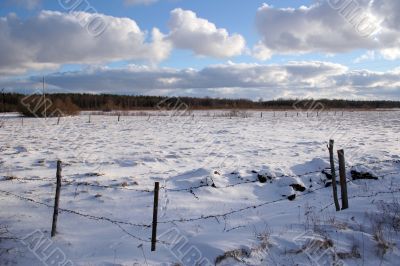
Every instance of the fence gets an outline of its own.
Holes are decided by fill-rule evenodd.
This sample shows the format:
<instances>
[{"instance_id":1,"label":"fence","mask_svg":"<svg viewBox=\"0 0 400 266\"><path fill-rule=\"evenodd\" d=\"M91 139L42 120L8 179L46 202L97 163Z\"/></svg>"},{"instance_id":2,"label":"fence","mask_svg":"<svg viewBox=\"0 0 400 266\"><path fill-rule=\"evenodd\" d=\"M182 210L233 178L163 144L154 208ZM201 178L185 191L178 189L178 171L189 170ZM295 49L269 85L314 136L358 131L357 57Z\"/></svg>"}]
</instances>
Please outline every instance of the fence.
<instances>
[{"instance_id":1,"label":"fence","mask_svg":"<svg viewBox=\"0 0 400 266\"><path fill-rule=\"evenodd\" d=\"M75 215L91 220L107 222L116 226L129 236L139 241L146 242L153 242L152 247L155 251L155 239L156 235L154 230L157 224L164 224L187 223L203 220L223 218L226 219L231 215L249 210L249 209L255 209L289 200L285 198L280 198L275 200L262 202L255 205L251 205L221 213L208 214L195 217L188 217L177 219L165 220L157 221L156 203L158 200L158 196L155 200L153 223L143 224L117 220L102 216L97 216L65 208L58 208L57 199L57 192L56 195L56 200L54 205L50 204L31 198L19 195L9 191L0 190L2 194L14 197L18 199L49 208L57 207L57 212ZM197 198L195 191L207 187L211 187L214 189L228 189L232 187L259 182L259 179L241 182L222 186L212 186L207 184L177 189L176 188L160 187L160 189L173 193L182 193L186 192L192 194ZM153 189L135 189L126 187L108 186L84 182L79 182L64 179L61 186L92 186L104 189L114 189L131 191L141 193L153 193ZM128 226L147 229L153 228L152 237L147 239L139 237L126 230L123 226ZM56 180L49 178L18 178L16 179L8 179L2 181L9 182L15 181L26 182L53 182ZM314 174L326 175L326 171L330 171L330 168L326 168L308 172L300 175L286 175L276 176L281 178L286 177L305 177ZM399 164L400 160L382 160L367 163L368 165L362 163L354 165L350 167L365 166L370 166L375 164L388 163ZM371 197L375 195L387 193L399 193L400 189L395 190L375 192L369 195L350 195L350 199L361 197ZM298 198L305 197L317 191L330 189L325 186L321 186L316 188L306 190L304 193L297 195ZM400 172L392 172L377 176L383 178L390 175L400 174ZM57 175L61 180L61 169L57 169ZM320 210L321 212L335 203L331 203ZM346 180L345 183L346 184L352 181ZM51 234L55 233L55 227Z\"/></svg>"}]
</instances>

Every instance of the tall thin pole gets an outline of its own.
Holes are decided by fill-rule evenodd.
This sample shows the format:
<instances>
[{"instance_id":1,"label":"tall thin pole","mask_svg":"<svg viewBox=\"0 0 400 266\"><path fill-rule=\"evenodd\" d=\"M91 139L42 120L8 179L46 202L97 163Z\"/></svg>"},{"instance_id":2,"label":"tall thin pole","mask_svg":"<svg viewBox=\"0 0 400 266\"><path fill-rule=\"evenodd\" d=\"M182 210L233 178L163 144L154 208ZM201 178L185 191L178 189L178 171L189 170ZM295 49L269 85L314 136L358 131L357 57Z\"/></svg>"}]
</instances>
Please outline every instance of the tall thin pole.
<instances>
[{"instance_id":1,"label":"tall thin pole","mask_svg":"<svg viewBox=\"0 0 400 266\"><path fill-rule=\"evenodd\" d=\"M151 247L151 251L155 251L156 249L157 230L158 207L159 191L159 182L155 182L154 197L153 215L152 230Z\"/></svg>"},{"instance_id":2,"label":"tall thin pole","mask_svg":"<svg viewBox=\"0 0 400 266\"><path fill-rule=\"evenodd\" d=\"M340 207L337 194L336 174L335 170L334 159L333 149L334 147L334 140L331 139L329 142L328 148L330 157L330 163L332 182L333 193L334 203L336 208L336 212L340 210Z\"/></svg>"},{"instance_id":3,"label":"tall thin pole","mask_svg":"<svg viewBox=\"0 0 400 266\"><path fill-rule=\"evenodd\" d=\"M43 75L43 93L44 109L44 114L46 120L47 117L47 108L45 96L45 78Z\"/></svg>"},{"instance_id":4,"label":"tall thin pole","mask_svg":"<svg viewBox=\"0 0 400 266\"><path fill-rule=\"evenodd\" d=\"M59 210L59 202L61 187L61 181L62 177L61 176L62 167L62 163L59 159L57 162L57 166L56 179L57 179L56 186L56 193L55 197L54 208L52 224L51 237L53 237L56 235L57 227L57 222Z\"/></svg>"},{"instance_id":5,"label":"tall thin pole","mask_svg":"<svg viewBox=\"0 0 400 266\"><path fill-rule=\"evenodd\" d=\"M5 90L3 87L2 91L3 103L2 111L4 114L5 110L5 95L4 90Z\"/></svg>"},{"instance_id":6,"label":"tall thin pole","mask_svg":"<svg viewBox=\"0 0 400 266\"><path fill-rule=\"evenodd\" d=\"M345 163L344 150L338 150L337 152L338 154L339 162L339 166L340 182L341 188L342 206L342 210L349 208L348 203L347 185L346 178L346 172Z\"/></svg>"}]
</instances>

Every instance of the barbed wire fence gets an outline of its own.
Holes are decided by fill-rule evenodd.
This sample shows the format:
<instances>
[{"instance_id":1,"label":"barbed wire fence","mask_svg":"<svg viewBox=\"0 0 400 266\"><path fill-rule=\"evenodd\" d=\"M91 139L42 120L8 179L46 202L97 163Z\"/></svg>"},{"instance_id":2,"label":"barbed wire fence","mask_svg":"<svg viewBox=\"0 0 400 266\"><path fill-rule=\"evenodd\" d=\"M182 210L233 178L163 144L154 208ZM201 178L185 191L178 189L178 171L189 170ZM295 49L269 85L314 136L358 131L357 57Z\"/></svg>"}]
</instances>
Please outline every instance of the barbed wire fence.
<instances>
[{"instance_id":1,"label":"barbed wire fence","mask_svg":"<svg viewBox=\"0 0 400 266\"><path fill-rule=\"evenodd\" d=\"M149 243L151 242L150 237L148 239L135 235L123 227L126 226L147 230L151 229L152 224L138 223L123 221L103 216L98 216L66 208L59 208L60 212L78 216L87 219L95 221L106 222L114 225L127 235L138 241ZM249 210L283 202L288 201L288 198L279 198L279 199L267 201L219 213L207 214L194 217L185 217L176 219L164 220L158 221L158 224L165 224L188 223L204 220L214 219L219 223L219 217L225 220L231 215ZM183 188L175 188L161 187L161 189L172 193L188 192L194 194L194 191L207 187L211 187L214 189L226 189L247 184L258 183L258 179L248 181L222 186L212 186L208 184ZM150 189L134 189L127 187L123 187L102 185L85 182L78 182L71 180L63 180L63 186L75 185L80 186L91 186L103 189L115 189L151 194L154 192ZM54 205L32 198L19 195L13 192L0 189L0 193L4 195L13 197L23 201L53 209ZM350 199L358 198L373 197L381 194L400 193L400 188L386 190L367 194L351 195ZM15 181L32 182L53 182L56 180L49 178L24 178L8 179L4 178L1 182L11 182ZM315 174L325 174L324 170L329 170L330 168L318 169L320 170L311 171L297 175L280 175L275 178L296 177L306 177ZM377 160L367 164L363 163L354 164L351 168L360 166L369 167L372 165L378 165L384 163L400 164L400 160ZM330 189L324 185L316 188L308 189L303 193L297 195L297 198L307 197L317 191ZM394 172L383 173L376 177L381 178L392 175L400 175L399 171ZM333 205L333 202L321 208L320 213ZM345 182L349 183L353 181L349 179ZM223 231L228 232L226 229L226 223ZM159 242L166 244L161 241L156 241Z\"/></svg>"}]
</instances>

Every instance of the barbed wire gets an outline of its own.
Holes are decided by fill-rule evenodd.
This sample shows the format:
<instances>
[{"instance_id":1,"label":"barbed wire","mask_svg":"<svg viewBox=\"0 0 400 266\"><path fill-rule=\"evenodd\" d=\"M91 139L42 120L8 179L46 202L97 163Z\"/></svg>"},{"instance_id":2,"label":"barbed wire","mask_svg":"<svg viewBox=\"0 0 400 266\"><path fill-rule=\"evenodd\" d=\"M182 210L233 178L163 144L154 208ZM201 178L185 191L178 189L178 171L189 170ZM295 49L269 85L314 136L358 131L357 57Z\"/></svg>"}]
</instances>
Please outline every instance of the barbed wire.
<instances>
[{"instance_id":1,"label":"barbed wire","mask_svg":"<svg viewBox=\"0 0 400 266\"><path fill-rule=\"evenodd\" d=\"M101 188L106 189L113 189L133 191L145 193L153 193L153 189L139 189L126 187L119 184L109 185L105 185L90 183L86 181L80 181L65 179L61 181L66 185L88 186ZM210 187L213 185L205 184L201 184L201 185L184 188L172 188L162 187L159 189L163 189L168 192L189 192L193 194L193 191L205 187ZM273 178L283 178L288 177L299 178L313 174L321 173L325 175L325 171L330 170L330 167L322 168L322 169L306 172L302 174L287 175L283 174L283 175L274 176ZM392 162L393 163L400 163L400 160L394 159L387 159L385 160L379 160L368 162L368 165L364 163L359 163L352 165L347 165L351 167L351 168L361 166L369 167L371 165L375 164ZM247 180L243 182L239 182L234 184L230 184L225 186L214 186L214 188L224 189L246 184L256 183L259 182L258 178L254 180ZM16 178L8 180L10 181L14 180L21 181L40 181L55 182L55 179L47 178L20 178ZM205 176L206 180L209 176ZM336 168L335 171L339 171ZM257 171L253 173L258 173ZM7 181L6 179L2 181Z\"/></svg>"},{"instance_id":2,"label":"barbed wire","mask_svg":"<svg viewBox=\"0 0 400 266\"><path fill-rule=\"evenodd\" d=\"M391 172L389 173L383 174L379 176L379 178L383 178L387 176L398 174L400 174L400 172ZM382 194L386 194L391 193L400 192L400 188L399 190L396 190L392 191L392 190L384 192L377 192L376 191L377 195ZM334 203L331 203L320 209L320 213L329 207L334 205ZM367 196L351 196L347 198L367 197L375 196L373 195L369 195ZM354 180L347 180L346 182L347 184L353 181Z\"/></svg>"},{"instance_id":3,"label":"barbed wire","mask_svg":"<svg viewBox=\"0 0 400 266\"><path fill-rule=\"evenodd\" d=\"M151 228L151 224L137 224L129 222L114 220L110 218L102 216L97 216L89 214L85 214L80 212L68 209L63 208L59 208L59 211L76 215L92 220L109 222L117 226L126 233L135 238L138 240L146 242L152 242L149 240L143 239L132 234L126 231L127 230L122 227L122 225L127 225L135 227L150 228ZM37 200L19 195L16 194L8 191L0 190L0 193L6 194L7 195L12 196L21 200L28 201L35 204L44 206L49 208L53 208L54 206Z\"/></svg>"},{"instance_id":4,"label":"barbed wire","mask_svg":"<svg viewBox=\"0 0 400 266\"><path fill-rule=\"evenodd\" d=\"M268 205L280 202L287 201L287 197L282 199L278 199L276 200L263 202L255 205L248 206L222 213L196 217L188 218L183 218L163 221L159 221L158 224L177 223L177 222L181 223L190 222L201 220L205 220L213 218L216 219L219 217L226 219L226 217L236 213L242 212L250 209L254 209L262 207ZM126 233L131 234L125 230L121 225L127 225L137 227L149 228L152 226L149 224L137 224L129 222L114 220L110 218L102 216L97 216L86 214L76 211L68 209L60 208L60 211L76 215L90 219L100 221L98 220L105 221L112 223L116 225L122 230ZM4 194L13 196L19 199L27 201L44 206L49 208L53 208L53 206L49 204L38 201L33 199L18 195L14 193L8 191L0 190L0 192ZM300 198L319 190L328 189L326 186L321 186L321 187L310 190L302 194L296 194L296 197ZM399 174L400 172L392 172L378 176L382 178L389 175ZM321 171L311 171L298 176L305 176L305 175L319 172ZM139 240L148 242L150 240L145 240L135 236L131 235L133 237ZM333 203L321 209L321 211L333 205ZM387 193L400 192L400 188L399 190L386 192ZM364 196L353 196L349 198L363 197ZM352 182L351 180L348 180L347 183ZM377 192L378 194L385 192ZM372 197L370 195L365 197ZM227 188L232 186L226 186ZM358 164L359 166L363 164Z\"/></svg>"},{"instance_id":5,"label":"barbed wire","mask_svg":"<svg viewBox=\"0 0 400 266\"><path fill-rule=\"evenodd\" d=\"M185 218L163 221L159 221L158 224L166 224L170 223L174 224L179 222L180 223L192 222L201 220L205 220L215 218L218 222L218 218L223 218L225 221L227 217L233 214L245 211L250 209L254 209L262 207L268 205L281 202L289 200L287 198L264 202L259 204L248 206L233 210L223 213L197 217L189 218ZM135 235L134 235L121 226L123 225L127 225L136 227L151 228L151 224L137 224L129 222L114 220L110 218L102 216L95 216L90 214L86 214L76 211L63 208L59 208L60 211L80 216L89 219L99 221L104 221L109 222L115 225L126 234L137 240L144 242L151 242L150 239L144 239ZM27 201L50 208L53 208L53 206L49 204L38 201L33 199L18 195L14 193L8 191L0 190L0 194L1 193L15 197L21 200ZM380 194L384 194L395 193L400 192L400 188L399 190L383 191L378 192L368 195L356 195L348 198L371 197L376 196ZM329 188L322 186L315 189L309 190L305 193L295 196L299 198L309 195L313 192ZM391 173L387 173L378 177L384 178L382 177L395 174L399 174L399 172L395 172ZM334 205L331 203L319 211L322 211L328 207ZM347 183L351 182L349 179Z\"/></svg>"}]
</instances>

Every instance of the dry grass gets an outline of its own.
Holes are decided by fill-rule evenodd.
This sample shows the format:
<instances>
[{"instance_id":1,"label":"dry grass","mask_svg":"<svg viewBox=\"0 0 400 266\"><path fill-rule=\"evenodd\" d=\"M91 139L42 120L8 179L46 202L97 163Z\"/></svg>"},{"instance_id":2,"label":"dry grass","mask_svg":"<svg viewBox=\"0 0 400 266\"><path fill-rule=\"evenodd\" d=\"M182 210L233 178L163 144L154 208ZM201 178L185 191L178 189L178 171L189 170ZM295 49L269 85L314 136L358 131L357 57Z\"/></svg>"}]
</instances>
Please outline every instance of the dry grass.
<instances>
[{"instance_id":1,"label":"dry grass","mask_svg":"<svg viewBox=\"0 0 400 266\"><path fill-rule=\"evenodd\" d=\"M389 202L379 202L377 205L378 209L382 211L382 214L378 216L379 222L387 226L391 229L396 233L400 231L400 204L398 199L393 197L393 201L388 203Z\"/></svg>"},{"instance_id":2,"label":"dry grass","mask_svg":"<svg viewBox=\"0 0 400 266\"><path fill-rule=\"evenodd\" d=\"M335 255L337 255L339 259L343 260L348 259L360 259L361 257L360 250L359 252L359 247L357 245L353 245L350 252L339 252Z\"/></svg>"},{"instance_id":3,"label":"dry grass","mask_svg":"<svg viewBox=\"0 0 400 266\"><path fill-rule=\"evenodd\" d=\"M9 181L19 179L15 176L11 175L7 176L6 175L3 179L3 181Z\"/></svg>"},{"instance_id":4,"label":"dry grass","mask_svg":"<svg viewBox=\"0 0 400 266\"><path fill-rule=\"evenodd\" d=\"M389 250L392 250L395 245L395 244L390 242L385 238L384 231L382 224L376 224L373 228L373 239L376 241L377 245L377 255L381 258L383 258Z\"/></svg>"},{"instance_id":5,"label":"dry grass","mask_svg":"<svg viewBox=\"0 0 400 266\"><path fill-rule=\"evenodd\" d=\"M215 265L217 265L222 262L230 258L231 258L239 262L243 262L242 258L249 258L251 254L251 252L250 250L242 249L236 249L234 250L228 251L226 252L222 255L218 256L215 260Z\"/></svg>"},{"instance_id":6,"label":"dry grass","mask_svg":"<svg viewBox=\"0 0 400 266\"><path fill-rule=\"evenodd\" d=\"M271 246L272 246L270 238L272 233L267 224L266 223L265 228L262 232L255 232L255 237L259 243L253 247L251 248L242 248L229 251L226 252L215 259L215 265L217 265L222 262L228 259L232 259L239 262L243 262L244 263L246 259L250 258L253 254L254 255L266 252Z\"/></svg>"}]
</instances>

